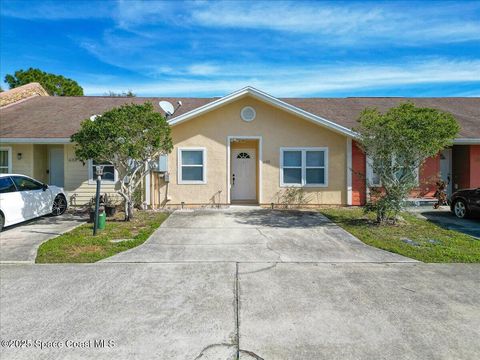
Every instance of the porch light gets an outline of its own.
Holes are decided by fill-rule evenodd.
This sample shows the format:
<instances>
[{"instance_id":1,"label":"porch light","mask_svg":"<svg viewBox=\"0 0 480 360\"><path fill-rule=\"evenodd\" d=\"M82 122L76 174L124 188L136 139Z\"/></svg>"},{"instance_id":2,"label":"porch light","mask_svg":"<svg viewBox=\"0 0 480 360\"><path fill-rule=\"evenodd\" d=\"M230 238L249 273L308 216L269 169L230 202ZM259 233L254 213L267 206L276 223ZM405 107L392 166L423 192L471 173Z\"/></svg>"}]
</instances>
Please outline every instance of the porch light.
<instances>
[{"instance_id":1,"label":"porch light","mask_svg":"<svg viewBox=\"0 0 480 360\"><path fill-rule=\"evenodd\" d=\"M22 159L23 155L22 153L17 153L17 159L20 160Z\"/></svg>"}]
</instances>

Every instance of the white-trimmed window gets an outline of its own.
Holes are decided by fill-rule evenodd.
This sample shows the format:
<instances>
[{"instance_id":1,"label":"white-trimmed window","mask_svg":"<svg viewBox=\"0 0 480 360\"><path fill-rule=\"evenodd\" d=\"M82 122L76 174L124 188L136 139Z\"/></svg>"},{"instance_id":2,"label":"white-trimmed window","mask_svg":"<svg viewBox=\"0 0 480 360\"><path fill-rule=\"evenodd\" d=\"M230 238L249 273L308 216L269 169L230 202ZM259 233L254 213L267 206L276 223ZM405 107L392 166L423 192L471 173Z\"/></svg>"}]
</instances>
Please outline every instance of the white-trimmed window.
<instances>
[{"instance_id":1,"label":"white-trimmed window","mask_svg":"<svg viewBox=\"0 0 480 360\"><path fill-rule=\"evenodd\" d=\"M0 147L0 173L12 173L12 148L10 147Z\"/></svg>"},{"instance_id":2,"label":"white-trimmed window","mask_svg":"<svg viewBox=\"0 0 480 360\"><path fill-rule=\"evenodd\" d=\"M380 176L374 172L373 167L373 161L372 159L368 157L367 160L367 179L368 183L367 185L371 187L381 187L382 185L381 186Z\"/></svg>"},{"instance_id":3,"label":"white-trimmed window","mask_svg":"<svg viewBox=\"0 0 480 360\"><path fill-rule=\"evenodd\" d=\"M178 148L178 184L204 184L207 182L206 171L206 148Z\"/></svg>"},{"instance_id":4,"label":"white-trimmed window","mask_svg":"<svg viewBox=\"0 0 480 360\"><path fill-rule=\"evenodd\" d=\"M113 184L117 182L118 178L118 172L111 163L105 162L98 162L94 160L88 160L89 178L89 184L93 184L96 183L96 166L103 166L103 174L101 178L101 182L107 184Z\"/></svg>"},{"instance_id":5,"label":"white-trimmed window","mask_svg":"<svg viewBox=\"0 0 480 360\"><path fill-rule=\"evenodd\" d=\"M380 176L374 171L373 166L373 160L369 157L367 157L367 177L368 185L372 187L381 187L382 185L380 178ZM416 181L418 185L419 183L419 168L415 168L416 177ZM398 173L397 176L398 177L402 174ZM395 162L395 159L391 160Z\"/></svg>"},{"instance_id":6,"label":"white-trimmed window","mask_svg":"<svg viewBox=\"0 0 480 360\"><path fill-rule=\"evenodd\" d=\"M317 187L324 187L328 186L328 148L324 147L318 148L280 148L280 186L285 187L294 186Z\"/></svg>"}]
</instances>

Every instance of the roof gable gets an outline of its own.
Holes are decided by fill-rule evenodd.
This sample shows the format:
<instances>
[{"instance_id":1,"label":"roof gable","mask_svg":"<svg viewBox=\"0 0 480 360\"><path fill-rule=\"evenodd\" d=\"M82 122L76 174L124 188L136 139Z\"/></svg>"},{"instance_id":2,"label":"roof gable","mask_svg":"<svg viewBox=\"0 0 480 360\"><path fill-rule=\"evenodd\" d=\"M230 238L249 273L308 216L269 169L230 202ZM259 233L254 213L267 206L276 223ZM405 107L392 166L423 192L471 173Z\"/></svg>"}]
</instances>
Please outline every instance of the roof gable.
<instances>
[{"instance_id":1,"label":"roof gable","mask_svg":"<svg viewBox=\"0 0 480 360\"><path fill-rule=\"evenodd\" d=\"M322 126L341 134L354 137L355 136L355 132L345 127L317 115L313 114L293 105L283 101L268 94L252 87L245 87L224 97L218 99L173 118L169 122L170 126L174 126L187 121L231 103L246 96L250 96L258 100L266 103L311 122Z\"/></svg>"},{"instance_id":2,"label":"roof gable","mask_svg":"<svg viewBox=\"0 0 480 360\"><path fill-rule=\"evenodd\" d=\"M29 99L36 96L49 96L48 92L37 82L33 82L5 91L0 93L0 107L4 108L4 107L13 105L18 103Z\"/></svg>"}]
</instances>

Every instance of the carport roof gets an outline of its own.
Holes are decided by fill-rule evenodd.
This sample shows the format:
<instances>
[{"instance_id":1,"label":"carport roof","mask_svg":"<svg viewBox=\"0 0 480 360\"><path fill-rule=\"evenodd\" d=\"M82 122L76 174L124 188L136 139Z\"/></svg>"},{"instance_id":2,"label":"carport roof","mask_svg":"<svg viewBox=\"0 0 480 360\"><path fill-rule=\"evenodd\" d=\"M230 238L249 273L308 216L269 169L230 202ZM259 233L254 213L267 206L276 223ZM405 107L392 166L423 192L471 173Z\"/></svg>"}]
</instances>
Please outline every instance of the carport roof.
<instances>
[{"instance_id":1,"label":"carport roof","mask_svg":"<svg viewBox=\"0 0 480 360\"><path fill-rule=\"evenodd\" d=\"M100 114L110 109L124 104L133 103L139 104L147 101L152 102L156 110L160 112L158 101L165 100L174 103L180 100L183 104L171 119L174 124L176 118L186 118L192 113L208 104L220 101L224 98L176 98L154 97L106 97L102 96L66 97L50 97L35 97L28 100L7 106L0 109L0 139L34 139L38 138L49 139L68 138L79 129L81 121L95 114ZM452 113L461 125L460 139L480 141L480 97L462 98L458 97L438 98L366 97L353 97L351 98L282 98L277 100L291 106L291 108L307 114L311 114L313 118L325 119L347 129L351 129L356 126L356 121L364 107L376 107L382 112L403 102L410 101L418 106L434 108Z\"/></svg>"}]
</instances>

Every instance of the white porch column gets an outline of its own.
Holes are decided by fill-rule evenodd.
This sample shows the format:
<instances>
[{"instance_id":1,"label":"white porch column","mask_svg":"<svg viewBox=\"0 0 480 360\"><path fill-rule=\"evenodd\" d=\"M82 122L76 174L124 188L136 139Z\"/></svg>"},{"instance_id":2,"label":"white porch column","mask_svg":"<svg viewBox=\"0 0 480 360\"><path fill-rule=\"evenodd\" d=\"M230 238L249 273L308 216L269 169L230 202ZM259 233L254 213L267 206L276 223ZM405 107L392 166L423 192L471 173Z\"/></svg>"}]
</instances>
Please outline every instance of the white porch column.
<instances>
[{"instance_id":1,"label":"white porch column","mask_svg":"<svg viewBox=\"0 0 480 360\"><path fill-rule=\"evenodd\" d=\"M346 147L347 155L347 205L352 205L352 139L348 136L347 141Z\"/></svg>"}]
</instances>

